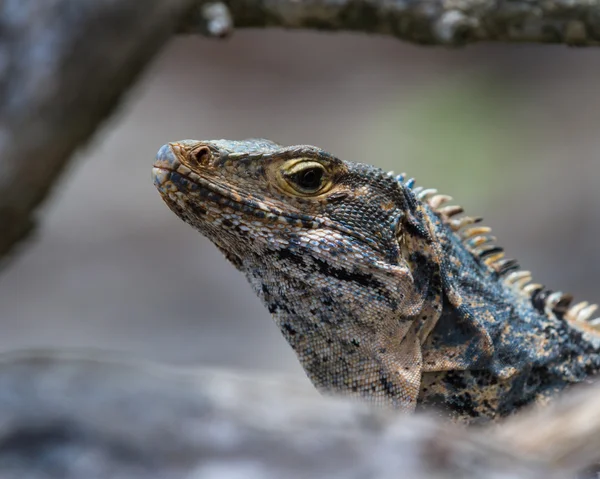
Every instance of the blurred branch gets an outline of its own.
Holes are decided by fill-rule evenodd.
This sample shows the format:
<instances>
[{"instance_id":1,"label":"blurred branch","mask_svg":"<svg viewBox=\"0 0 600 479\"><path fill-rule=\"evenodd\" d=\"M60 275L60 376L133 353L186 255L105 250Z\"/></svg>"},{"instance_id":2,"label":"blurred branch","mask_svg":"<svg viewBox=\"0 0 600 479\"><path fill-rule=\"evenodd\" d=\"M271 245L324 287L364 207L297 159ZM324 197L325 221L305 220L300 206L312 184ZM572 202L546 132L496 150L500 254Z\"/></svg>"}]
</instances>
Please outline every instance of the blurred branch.
<instances>
[{"instance_id":1,"label":"blurred branch","mask_svg":"<svg viewBox=\"0 0 600 479\"><path fill-rule=\"evenodd\" d=\"M510 0L467 0L455 1L433 0L231 0L225 3L229 6L229 13L221 18L231 17L236 28L249 27L280 27L294 29L314 29L342 31L356 31L389 35L413 43L436 45L459 45L476 42L518 42L561 43L575 45L598 45L600 41L600 0ZM205 17L199 24L194 21L188 22L183 30L191 31L196 23L204 33L212 31ZM232 28L217 28L217 35L222 36ZM224 5L220 3L209 4L196 0L198 5Z\"/></svg>"},{"instance_id":2,"label":"blurred branch","mask_svg":"<svg viewBox=\"0 0 600 479\"><path fill-rule=\"evenodd\" d=\"M464 0L457 2L436 0L232 0L226 4L195 0L38 0L0 1L0 178L0 258L4 258L14 245L31 231L35 221L35 210L48 193L76 148L87 140L115 108L124 93L176 28L183 32L197 32L210 36L225 37L236 27L277 27L358 31L383 34L418 43L451 45L477 41L512 41L561 42L571 44L597 44L600 40L600 0L539 1Z\"/></svg>"},{"instance_id":3,"label":"blurred branch","mask_svg":"<svg viewBox=\"0 0 600 479\"><path fill-rule=\"evenodd\" d=\"M587 420L586 412L600 406L600 390L589 390L576 401L557 408L554 414L524 416L522 422L502 436L503 428L467 429L425 416L403 415L333 398L320 397L311 389L274 379L209 372L182 372L156 365L111 360L98 356L77 356L60 353L5 355L0 361L0 476L4 478L35 477L39 479L96 477L137 479L241 477L280 478L344 478L481 479L519 478L524 479L566 479L600 458L597 436L600 425L595 420L587 431L565 419ZM564 468L543 451L559 455L565 449L573 449L562 436L594 442Z\"/></svg>"},{"instance_id":4,"label":"blurred branch","mask_svg":"<svg viewBox=\"0 0 600 479\"><path fill-rule=\"evenodd\" d=\"M580 386L562 395L560 399L545 407L522 414L517 415L504 423L494 433L495 438L503 443L510 444L512 448L555 465L577 471L586 466L600 463L600 385L590 386Z\"/></svg>"},{"instance_id":5,"label":"blurred branch","mask_svg":"<svg viewBox=\"0 0 600 479\"><path fill-rule=\"evenodd\" d=\"M47 194L76 148L86 140L113 110L124 93L159 49L168 39L190 2L186 0L20 0L0 2L0 129L0 258L4 257L14 244L29 233L35 221L35 209Z\"/></svg>"}]
</instances>

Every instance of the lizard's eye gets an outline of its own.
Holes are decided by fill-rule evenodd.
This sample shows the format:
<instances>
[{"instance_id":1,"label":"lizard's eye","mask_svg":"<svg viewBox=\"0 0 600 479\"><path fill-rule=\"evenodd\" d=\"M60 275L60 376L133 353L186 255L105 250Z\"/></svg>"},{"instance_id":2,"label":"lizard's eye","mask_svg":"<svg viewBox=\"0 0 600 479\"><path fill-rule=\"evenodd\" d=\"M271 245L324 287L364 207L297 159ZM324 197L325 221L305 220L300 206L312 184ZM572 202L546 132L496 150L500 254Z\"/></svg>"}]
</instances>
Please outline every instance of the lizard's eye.
<instances>
[{"instance_id":1,"label":"lizard's eye","mask_svg":"<svg viewBox=\"0 0 600 479\"><path fill-rule=\"evenodd\" d=\"M282 174L288 190L293 190L292 192L303 195L313 195L322 193L332 185L326 169L321 163L314 161L300 161L284 167Z\"/></svg>"},{"instance_id":2,"label":"lizard's eye","mask_svg":"<svg viewBox=\"0 0 600 479\"><path fill-rule=\"evenodd\" d=\"M295 183L304 190L310 191L314 191L319 189L321 185L323 175L323 171L321 168L312 167L306 168L299 172L294 174L292 178Z\"/></svg>"}]
</instances>

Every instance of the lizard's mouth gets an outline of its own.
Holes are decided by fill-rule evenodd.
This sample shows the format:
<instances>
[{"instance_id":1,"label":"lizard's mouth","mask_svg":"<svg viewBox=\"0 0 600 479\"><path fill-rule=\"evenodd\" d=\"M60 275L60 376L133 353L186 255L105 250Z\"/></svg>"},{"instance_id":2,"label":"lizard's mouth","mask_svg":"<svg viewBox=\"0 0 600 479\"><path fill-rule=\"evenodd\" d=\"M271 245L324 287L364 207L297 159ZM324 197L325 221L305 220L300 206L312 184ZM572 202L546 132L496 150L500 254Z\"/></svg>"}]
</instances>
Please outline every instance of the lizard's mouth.
<instances>
[{"instance_id":1,"label":"lizard's mouth","mask_svg":"<svg viewBox=\"0 0 600 479\"><path fill-rule=\"evenodd\" d=\"M152 170L152 174L155 185L166 202L172 202L177 201L170 196L177 193L185 203L191 203L192 198L196 198L202 203L210 202L220 209L229 208L244 215L248 215L260 221L298 227L305 229L325 228L334 230L352 237L377 251L382 253L375 241L340 225L334 224L326 219L296 213L284 212L279 208L269 205L258 199L250 197L246 194L234 190L228 186L224 186L212 179L203 177L193 172L181 171L155 164Z\"/></svg>"},{"instance_id":2,"label":"lizard's mouth","mask_svg":"<svg viewBox=\"0 0 600 479\"><path fill-rule=\"evenodd\" d=\"M190 202L193 196L201 202L210 202L221 208L230 208L235 211L269 222L276 222L308 228L316 228L323 225L323 221L311 216L288 212L284 213L281 209L267 204L259 199L252 198L245 194L237 191L228 186L224 186L212 179L206 178L193 172L167 167L162 164L155 164L151 171L155 185L165 200L170 201L169 193L183 195L184 202Z\"/></svg>"}]
</instances>

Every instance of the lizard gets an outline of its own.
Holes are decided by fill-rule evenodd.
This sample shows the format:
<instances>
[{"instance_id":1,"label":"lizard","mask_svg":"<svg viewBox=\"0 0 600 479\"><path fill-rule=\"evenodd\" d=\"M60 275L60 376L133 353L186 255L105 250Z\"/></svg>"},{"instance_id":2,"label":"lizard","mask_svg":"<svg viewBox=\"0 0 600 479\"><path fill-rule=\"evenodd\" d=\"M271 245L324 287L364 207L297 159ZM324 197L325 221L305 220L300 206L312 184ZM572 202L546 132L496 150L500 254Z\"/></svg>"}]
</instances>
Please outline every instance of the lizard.
<instances>
[{"instance_id":1,"label":"lizard","mask_svg":"<svg viewBox=\"0 0 600 479\"><path fill-rule=\"evenodd\" d=\"M474 423L499 420L530 404L545 404L559 392L575 384L589 382L600 367L600 318L592 319L597 306L584 301L573 305L571 296L533 282L531 274L506 256L480 218L467 215L449 196L416 185L414 179L390 173L367 164L344 161L319 148L306 145L285 147L262 138L240 141L218 140L205 141L185 140L168 143L159 149L152 171L154 183L164 201L175 214L208 238L247 279L268 309L314 386L321 392L339 394L404 411L433 410L459 422Z\"/></svg>"}]
</instances>

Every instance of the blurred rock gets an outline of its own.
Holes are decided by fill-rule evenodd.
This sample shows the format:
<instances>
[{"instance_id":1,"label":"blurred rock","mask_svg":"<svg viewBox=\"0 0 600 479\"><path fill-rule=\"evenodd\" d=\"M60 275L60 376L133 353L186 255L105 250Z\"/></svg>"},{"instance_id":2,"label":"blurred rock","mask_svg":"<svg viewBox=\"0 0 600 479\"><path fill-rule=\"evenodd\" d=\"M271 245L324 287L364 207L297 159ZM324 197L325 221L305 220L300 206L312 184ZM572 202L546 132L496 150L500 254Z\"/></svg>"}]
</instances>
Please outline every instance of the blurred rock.
<instances>
[{"instance_id":1,"label":"blurred rock","mask_svg":"<svg viewBox=\"0 0 600 479\"><path fill-rule=\"evenodd\" d=\"M373 410L361 404L317 396L311 389L275 378L240 377L226 372L178 370L154 364L112 359L100 356L45 352L25 353L4 355L0 363L0 475L3 479L24 478L41 479L110 478L147 479L308 478L469 478L567 478L565 471L550 471L546 464L521 456L519 451L477 430L467 430L430 417L399 415L391 411Z\"/></svg>"}]
</instances>

